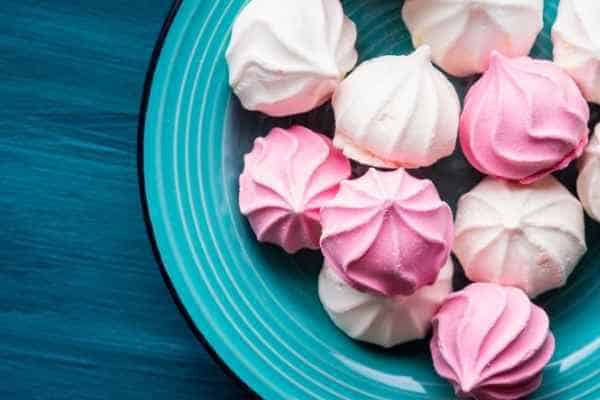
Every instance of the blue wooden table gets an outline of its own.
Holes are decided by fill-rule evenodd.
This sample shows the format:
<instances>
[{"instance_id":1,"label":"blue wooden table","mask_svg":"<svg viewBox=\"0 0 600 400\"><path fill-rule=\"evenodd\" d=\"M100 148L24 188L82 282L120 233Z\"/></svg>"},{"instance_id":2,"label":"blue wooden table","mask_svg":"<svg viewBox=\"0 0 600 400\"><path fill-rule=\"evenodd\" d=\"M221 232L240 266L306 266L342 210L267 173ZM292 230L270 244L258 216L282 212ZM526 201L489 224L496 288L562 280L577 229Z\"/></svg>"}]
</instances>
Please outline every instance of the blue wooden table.
<instances>
[{"instance_id":1,"label":"blue wooden table","mask_svg":"<svg viewBox=\"0 0 600 400\"><path fill-rule=\"evenodd\" d=\"M215 364L193 336L168 293L151 252L140 207L136 161L136 135L140 101L146 71L154 43L170 7L170 0L52 0L3 0L0 12L0 399L187 399L247 397L246 393Z\"/></svg>"}]
</instances>

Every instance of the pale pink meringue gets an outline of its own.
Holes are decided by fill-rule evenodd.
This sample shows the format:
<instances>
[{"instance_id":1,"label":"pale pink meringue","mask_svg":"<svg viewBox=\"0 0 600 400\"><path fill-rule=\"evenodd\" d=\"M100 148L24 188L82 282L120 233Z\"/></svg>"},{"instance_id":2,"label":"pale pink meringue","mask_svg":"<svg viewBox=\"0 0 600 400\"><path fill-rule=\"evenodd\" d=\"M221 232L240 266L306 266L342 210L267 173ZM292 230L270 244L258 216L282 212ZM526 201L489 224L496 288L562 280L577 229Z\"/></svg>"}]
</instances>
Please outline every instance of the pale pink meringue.
<instances>
[{"instance_id":1,"label":"pale pink meringue","mask_svg":"<svg viewBox=\"0 0 600 400\"><path fill-rule=\"evenodd\" d=\"M494 51L488 69L482 77L468 92L460 122L459 135L462 149L470 163L482 173L523 183L530 183L557 170L565 168L571 161L580 156L588 140L589 107L574 81L561 69L549 61L532 59L527 57L508 59Z\"/></svg>"},{"instance_id":2,"label":"pale pink meringue","mask_svg":"<svg viewBox=\"0 0 600 400\"><path fill-rule=\"evenodd\" d=\"M326 201L332 199L338 191L340 182L352 175L349 162L340 151L334 148L330 139L301 126L295 126L289 129L274 128L266 137L255 139L253 150L244 157L245 167L239 179L240 187L239 203L242 214L246 215L259 240L279 245L289 253L294 253L303 248L318 249L321 232L320 217L320 209Z\"/></svg>"},{"instance_id":3,"label":"pale pink meringue","mask_svg":"<svg viewBox=\"0 0 600 400\"><path fill-rule=\"evenodd\" d=\"M549 319L545 311L532 303L520 289L488 283L476 283L450 295L433 319L433 337L430 344L435 370L443 377L449 380L454 387L458 396L474 398L480 400L507 400L520 399L533 392L540 386L542 379L542 370L552 356L555 346L554 336L549 330Z\"/></svg>"},{"instance_id":4,"label":"pale pink meringue","mask_svg":"<svg viewBox=\"0 0 600 400\"><path fill-rule=\"evenodd\" d=\"M326 260L348 284L358 290L386 296L411 295L420 287L434 283L440 270L448 260L453 238L452 212L447 204L441 200L435 187L431 181L414 178L402 169L386 172L371 169L359 179L342 182L338 193L334 199L326 203L321 212L322 232L321 247Z\"/></svg>"}]
</instances>

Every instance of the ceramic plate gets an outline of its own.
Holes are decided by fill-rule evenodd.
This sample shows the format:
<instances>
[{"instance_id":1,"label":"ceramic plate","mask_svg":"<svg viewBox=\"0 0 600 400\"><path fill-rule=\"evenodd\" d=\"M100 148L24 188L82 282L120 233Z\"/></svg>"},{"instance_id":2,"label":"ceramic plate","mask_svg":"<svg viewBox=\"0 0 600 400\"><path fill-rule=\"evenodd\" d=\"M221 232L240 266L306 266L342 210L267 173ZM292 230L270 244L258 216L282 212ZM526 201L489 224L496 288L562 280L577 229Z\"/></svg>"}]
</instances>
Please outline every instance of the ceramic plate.
<instances>
[{"instance_id":1,"label":"ceramic plate","mask_svg":"<svg viewBox=\"0 0 600 400\"><path fill-rule=\"evenodd\" d=\"M453 399L451 388L434 373L425 342L415 342L386 351L351 341L333 326L319 304L316 279L322 260L317 252L307 252L291 257L273 246L257 243L237 205L238 177L242 168L242 155L250 150L254 138L267 132L272 127L301 123L331 134L333 122L331 108L327 105L307 115L277 120L243 110L229 89L224 54L234 18L245 2L232 0L187 0L175 5L161 36L150 68L143 105L139 148L142 195L149 231L162 269L184 314L222 361L256 393L266 398L377 399ZM538 300L551 314L551 326L557 338L557 352L545 372L543 385L532 399L600 399L600 276L600 225L587 221L589 251L564 289L548 293ZM361 61L384 54L404 54L412 51L411 41L401 19L401 0L343 0L346 12L359 27L358 46ZM457 154L415 174L433 179L444 198L454 207L460 194L472 188L481 177ZM549 34L558 1L545 1L545 28L532 52L535 57L550 58L552 49ZM558 175L572 190L575 175L573 167ZM473 79L453 80L462 98Z\"/></svg>"}]
</instances>

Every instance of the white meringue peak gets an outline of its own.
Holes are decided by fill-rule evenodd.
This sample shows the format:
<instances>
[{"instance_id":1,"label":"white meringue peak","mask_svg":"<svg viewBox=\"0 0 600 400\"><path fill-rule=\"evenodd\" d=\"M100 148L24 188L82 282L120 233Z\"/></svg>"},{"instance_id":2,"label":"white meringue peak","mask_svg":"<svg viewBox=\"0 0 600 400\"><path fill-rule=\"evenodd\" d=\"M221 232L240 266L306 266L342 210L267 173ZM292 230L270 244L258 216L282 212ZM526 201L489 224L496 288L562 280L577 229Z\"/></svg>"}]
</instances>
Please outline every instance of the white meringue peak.
<instances>
[{"instance_id":1,"label":"white meringue peak","mask_svg":"<svg viewBox=\"0 0 600 400\"><path fill-rule=\"evenodd\" d=\"M509 57L524 56L528 54L543 26L543 0L406 0L402 10L403 19L410 33L415 47L427 44L432 47L433 59L435 63L448 73L457 76L466 76L477 73L481 73L487 69L489 55L495 50Z\"/></svg>"},{"instance_id":2,"label":"white meringue peak","mask_svg":"<svg viewBox=\"0 0 600 400\"><path fill-rule=\"evenodd\" d=\"M413 168L431 165L438 160L451 154L455 150L460 109L460 104L455 89L445 76L431 64L429 46L422 46L410 55L402 56L385 56L372 59L360 65L340 84L333 97L336 126L334 145L342 150L346 156L366 165L384 168Z\"/></svg>"},{"instance_id":3,"label":"white meringue peak","mask_svg":"<svg viewBox=\"0 0 600 400\"><path fill-rule=\"evenodd\" d=\"M343 77L355 66L358 56L355 47L357 33L354 23L345 15L339 0L252 0L241 12L235 21L226 55L229 68L229 83L245 108L249 110L256 110L272 116L285 116L307 112L327 102Z\"/></svg>"},{"instance_id":4,"label":"white meringue peak","mask_svg":"<svg viewBox=\"0 0 600 400\"><path fill-rule=\"evenodd\" d=\"M596 0L561 0L558 11L557 18L552 30L552 39L554 47L554 62L564 69L577 83L586 99L594 103L600 103L600 2Z\"/></svg>"},{"instance_id":5,"label":"white meringue peak","mask_svg":"<svg viewBox=\"0 0 600 400\"><path fill-rule=\"evenodd\" d=\"M455 226L454 252L462 264L468 279L477 282L490 282L522 288L531 298L551 289L563 286L586 250L583 208L578 200L551 175L529 185L522 185L488 177L459 200Z\"/></svg>"}]
</instances>

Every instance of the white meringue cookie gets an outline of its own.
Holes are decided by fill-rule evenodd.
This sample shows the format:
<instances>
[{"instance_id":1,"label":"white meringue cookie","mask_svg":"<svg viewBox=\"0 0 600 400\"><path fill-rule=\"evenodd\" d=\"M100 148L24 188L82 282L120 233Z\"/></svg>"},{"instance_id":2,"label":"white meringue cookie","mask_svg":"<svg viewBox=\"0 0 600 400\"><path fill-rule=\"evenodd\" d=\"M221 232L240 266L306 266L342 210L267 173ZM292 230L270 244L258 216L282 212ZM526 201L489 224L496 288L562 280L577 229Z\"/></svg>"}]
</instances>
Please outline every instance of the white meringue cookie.
<instances>
[{"instance_id":1,"label":"white meringue cookie","mask_svg":"<svg viewBox=\"0 0 600 400\"><path fill-rule=\"evenodd\" d=\"M358 57L355 47L357 33L354 23L346 17L339 0L252 0L239 14L233 26L231 39L226 55L229 68L229 83L245 108L249 110L257 110L272 116L285 116L306 112L326 102L342 79L355 65Z\"/></svg>"},{"instance_id":2,"label":"white meringue cookie","mask_svg":"<svg viewBox=\"0 0 600 400\"><path fill-rule=\"evenodd\" d=\"M333 97L336 126L334 145L342 150L346 156L366 165L385 168L411 168L427 166L452 153L456 144L460 105L455 89L445 76L431 64L429 46L422 46L409 56L385 56L376 58L361 64L340 84Z\"/></svg>"},{"instance_id":3,"label":"white meringue cookie","mask_svg":"<svg viewBox=\"0 0 600 400\"><path fill-rule=\"evenodd\" d=\"M434 62L448 73L457 76L465 76L486 71L488 63L488 59L493 49L509 57L524 56L528 54L543 26L543 0L406 0L402 10L403 19L410 33L415 47L425 44L431 45Z\"/></svg>"},{"instance_id":4,"label":"white meringue cookie","mask_svg":"<svg viewBox=\"0 0 600 400\"><path fill-rule=\"evenodd\" d=\"M552 29L552 39L554 46L554 62L566 70L577 83L588 101L600 104L600 2L596 0L561 0L559 7L556 21Z\"/></svg>"},{"instance_id":5,"label":"white meringue cookie","mask_svg":"<svg viewBox=\"0 0 600 400\"><path fill-rule=\"evenodd\" d=\"M583 209L578 200L551 175L529 185L522 185L488 177L459 200L455 226L454 251L462 264L468 278L476 282L494 282L502 285L519 287L532 297L551 289L563 286L580 259L586 251Z\"/></svg>"},{"instance_id":6,"label":"white meringue cookie","mask_svg":"<svg viewBox=\"0 0 600 400\"><path fill-rule=\"evenodd\" d=\"M325 310L336 326L352 338L388 348L403 343L425 337L429 330L433 316L441 304L452 290L453 264L450 258L439 274L436 282L432 285L422 287L410 296L400 296L386 297L358 291L350 286L330 267L324 264L319 277L319 296Z\"/></svg>"},{"instance_id":7,"label":"white meringue cookie","mask_svg":"<svg viewBox=\"0 0 600 400\"><path fill-rule=\"evenodd\" d=\"M579 169L580 171L577 182L577 191L584 208L590 217L600 222L600 124L597 124L591 140L586 148L582 157L579 162Z\"/></svg>"}]
</instances>

